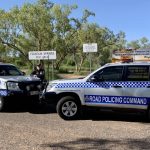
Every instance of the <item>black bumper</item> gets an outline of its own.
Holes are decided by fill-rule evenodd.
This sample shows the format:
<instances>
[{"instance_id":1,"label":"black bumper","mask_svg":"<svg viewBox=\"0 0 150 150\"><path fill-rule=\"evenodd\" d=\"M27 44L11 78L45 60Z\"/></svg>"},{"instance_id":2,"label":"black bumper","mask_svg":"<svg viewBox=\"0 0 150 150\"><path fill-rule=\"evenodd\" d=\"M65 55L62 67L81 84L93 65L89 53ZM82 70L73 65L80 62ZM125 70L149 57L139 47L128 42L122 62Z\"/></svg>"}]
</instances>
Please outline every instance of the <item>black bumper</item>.
<instances>
[{"instance_id":1,"label":"black bumper","mask_svg":"<svg viewBox=\"0 0 150 150\"><path fill-rule=\"evenodd\" d=\"M15 96L20 97L31 97L38 96L39 98L40 92L41 91L31 91L27 92L23 91L8 91L7 96L8 97L15 97L13 96L17 97ZM33 93L33 92L37 92L38 93ZM32 93L31 94L31 92L32 92Z\"/></svg>"},{"instance_id":2,"label":"black bumper","mask_svg":"<svg viewBox=\"0 0 150 150\"><path fill-rule=\"evenodd\" d=\"M58 101L58 95L54 92L48 92L44 93L41 97L41 102L43 102L49 104L55 104L56 105Z\"/></svg>"},{"instance_id":3,"label":"black bumper","mask_svg":"<svg viewBox=\"0 0 150 150\"><path fill-rule=\"evenodd\" d=\"M8 102L12 102L13 104L13 102L24 103L36 102L39 103L40 102L39 97L40 93L38 94L32 95L28 92L20 91L8 91L6 96L3 96L6 101Z\"/></svg>"}]
</instances>

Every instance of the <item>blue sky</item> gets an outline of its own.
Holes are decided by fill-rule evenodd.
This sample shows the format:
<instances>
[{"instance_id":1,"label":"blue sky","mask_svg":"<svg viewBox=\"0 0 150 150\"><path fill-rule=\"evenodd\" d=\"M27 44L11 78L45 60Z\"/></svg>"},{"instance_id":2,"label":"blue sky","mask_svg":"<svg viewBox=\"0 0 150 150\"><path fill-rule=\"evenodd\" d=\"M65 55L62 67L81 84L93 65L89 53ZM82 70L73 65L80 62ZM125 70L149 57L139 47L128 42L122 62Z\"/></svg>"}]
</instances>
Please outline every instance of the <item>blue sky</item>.
<instances>
[{"instance_id":1,"label":"blue sky","mask_svg":"<svg viewBox=\"0 0 150 150\"><path fill-rule=\"evenodd\" d=\"M76 4L78 5L78 9L73 12L74 17L81 17L82 13L84 9L87 9L95 13L97 15L94 17L90 17L88 21L96 23L103 27L104 26L108 27L111 30L115 33L117 33L120 31L124 31L126 34L126 38L128 41L135 40L139 39L143 37L147 37L150 41L150 18L149 20L150 14L150 0L52 0L52 2L59 4L67 4L71 5L72 4ZM8 10L14 6L17 5L21 6L24 2L36 2L36 0L0 0L0 9L3 9Z\"/></svg>"}]
</instances>

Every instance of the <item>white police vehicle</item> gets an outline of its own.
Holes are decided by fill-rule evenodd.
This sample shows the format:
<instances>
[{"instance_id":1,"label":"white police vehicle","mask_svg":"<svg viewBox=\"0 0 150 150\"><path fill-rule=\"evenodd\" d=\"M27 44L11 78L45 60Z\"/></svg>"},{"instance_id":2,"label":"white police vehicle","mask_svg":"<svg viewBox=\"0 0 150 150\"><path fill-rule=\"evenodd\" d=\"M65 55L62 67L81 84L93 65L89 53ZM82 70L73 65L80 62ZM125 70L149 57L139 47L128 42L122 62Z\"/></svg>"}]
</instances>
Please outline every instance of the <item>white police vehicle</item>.
<instances>
[{"instance_id":1,"label":"white police vehicle","mask_svg":"<svg viewBox=\"0 0 150 150\"><path fill-rule=\"evenodd\" d=\"M150 107L149 109L150 103L150 63L144 63L115 63L107 64L92 73L83 79L69 80L58 80L50 82L48 86L44 95L44 100L49 103L53 103L56 104L57 111L60 117L67 120L78 118L82 110L83 106L98 108L96 107L103 108L115 109L117 108L121 109L142 110L146 111L150 117Z\"/></svg>"},{"instance_id":2,"label":"white police vehicle","mask_svg":"<svg viewBox=\"0 0 150 150\"><path fill-rule=\"evenodd\" d=\"M24 73L17 69L14 65L2 63L0 63L0 111L2 111L4 107L4 105L8 102L13 102L18 99L18 102L22 102L23 100L28 101L30 96L30 98L36 97L38 101L40 90L41 92L41 82L39 78L27 76L24 76Z\"/></svg>"}]
</instances>

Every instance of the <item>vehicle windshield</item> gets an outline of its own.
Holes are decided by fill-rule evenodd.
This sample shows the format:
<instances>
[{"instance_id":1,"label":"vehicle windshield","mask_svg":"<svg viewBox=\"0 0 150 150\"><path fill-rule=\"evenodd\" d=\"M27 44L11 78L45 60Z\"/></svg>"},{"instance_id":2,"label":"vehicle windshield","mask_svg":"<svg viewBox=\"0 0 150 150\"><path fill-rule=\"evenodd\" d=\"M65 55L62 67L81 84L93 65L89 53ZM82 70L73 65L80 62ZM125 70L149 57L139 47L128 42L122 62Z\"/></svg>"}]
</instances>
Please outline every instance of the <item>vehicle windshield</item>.
<instances>
[{"instance_id":1,"label":"vehicle windshield","mask_svg":"<svg viewBox=\"0 0 150 150\"><path fill-rule=\"evenodd\" d=\"M15 66L9 65L1 65L0 68L0 76L21 76L24 74L22 72L18 70Z\"/></svg>"}]
</instances>

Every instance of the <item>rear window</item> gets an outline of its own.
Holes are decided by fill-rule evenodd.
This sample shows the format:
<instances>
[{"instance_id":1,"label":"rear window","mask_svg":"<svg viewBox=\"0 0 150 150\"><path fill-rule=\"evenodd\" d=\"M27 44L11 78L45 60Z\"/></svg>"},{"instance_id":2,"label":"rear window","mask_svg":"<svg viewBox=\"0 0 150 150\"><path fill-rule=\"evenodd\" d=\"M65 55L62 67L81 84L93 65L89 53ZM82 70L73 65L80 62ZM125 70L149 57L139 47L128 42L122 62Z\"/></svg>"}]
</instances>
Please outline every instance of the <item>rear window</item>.
<instances>
[{"instance_id":1,"label":"rear window","mask_svg":"<svg viewBox=\"0 0 150 150\"><path fill-rule=\"evenodd\" d=\"M126 77L127 81L149 81L149 66L127 66L127 76Z\"/></svg>"}]
</instances>

